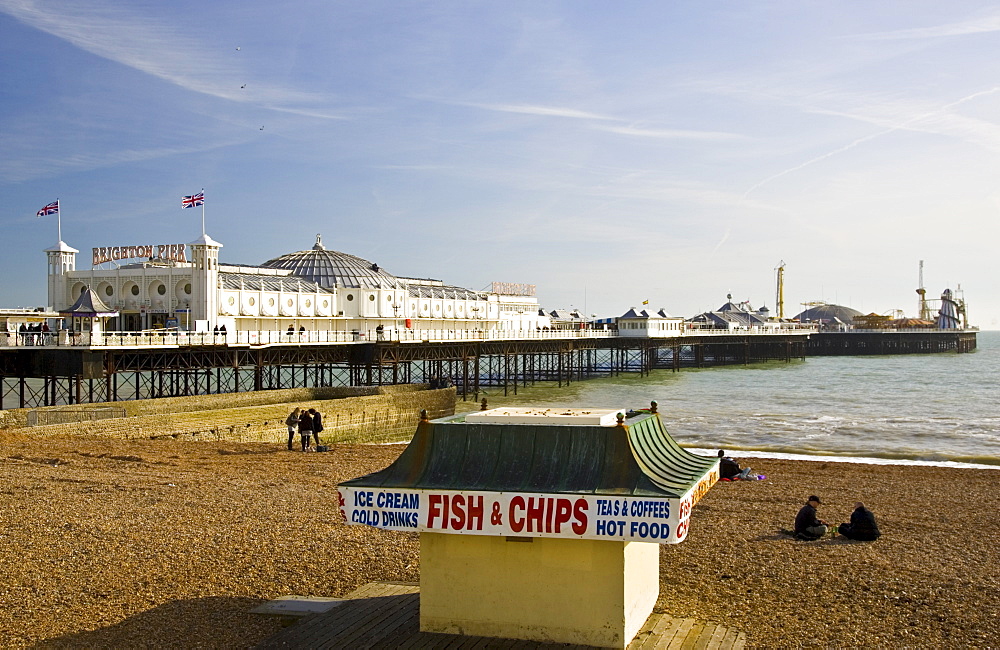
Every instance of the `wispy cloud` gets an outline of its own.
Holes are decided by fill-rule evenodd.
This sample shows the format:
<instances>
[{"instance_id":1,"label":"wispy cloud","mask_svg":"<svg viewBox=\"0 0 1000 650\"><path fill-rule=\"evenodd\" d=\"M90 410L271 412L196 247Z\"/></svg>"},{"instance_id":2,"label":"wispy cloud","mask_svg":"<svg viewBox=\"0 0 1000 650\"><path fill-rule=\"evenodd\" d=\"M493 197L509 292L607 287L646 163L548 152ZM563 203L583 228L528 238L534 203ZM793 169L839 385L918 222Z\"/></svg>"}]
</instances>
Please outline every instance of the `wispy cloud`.
<instances>
[{"instance_id":1,"label":"wispy cloud","mask_svg":"<svg viewBox=\"0 0 1000 650\"><path fill-rule=\"evenodd\" d=\"M562 118L590 120L613 121L620 121L619 118L603 115L587 111L565 107L545 106L525 104L491 104L464 102L448 102L454 104L492 111L510 113Z\"/></svg>"},{"instance_id":2,"label":"wispy cloud","mask_svg":"<svg viewBox=\"0 0 1000 650\"><path fill-rule=\"evenodd\" d=\"M900 130L930 130L926 128L916 129L922 123L929 124L933 121L938 121L952 109L972 100L999 92L1000 87L994 87L989 89L970 94L931 111L922 113L897 123L881 131L856 139L845 145L769 176L750 187L743 195L748 197L752 192L777 179L852 149L862 144Z\"/></svg>"},{"instance_id":3,"label":"wispy cloud","mask_svg":"<svg viewBox=\"0 0 1000 650\"><path fill-rule=\"evenodd\" d=\"M182 146L153 147L141 149L126 149L99 153L79 152L68 154L63 151L52 151L40 154L35 150L22 156L9 156L0 158L0 182L20 182L50 175L59 170L78 169L96 169L178 155L202 152L225 148L244 143L245 138L221 141L202 141L197 144Z\"/></svg>"},{"instance_id":4,"label":"wispy cloud","mask_svg":"<svg viewBox=\"0 0 1000 650\"><path fill-rule=\"evenodd\" d=\"M0 0L0 11L32 27L64 40L90 53L121 64L194 92L232 101L257 103L266 108L295 112L286 105L300 103L313 104L323 99L315 94L263 83L254 83L249 90L240 87L247 77L234 46L231 58L220 56L217 48L209 49L183 31L181 23L158 22L148 17L136 15L127 5L105 4L85 1L53 3L42 0ZM313 117L343 119L338 115L315 111L303 112Z\"/></svg>"},{"instance_id":5,"label":"wispy cloud","mask_svg":"<svg viewBox=\"0 0 1000 650\"><path fill-rule=\"evenodd\" d=\"M856 35L852 37L861 40L901 40L924 39L960 36L1000 31L1000 14L998 14L965 21L926 27Z\"/></svg>"},{"instance_id":6,"label":"wispy cloud","mask_svg":"<svg viewBox=\"0 0 1000 650\"><path fill-rule=\"evenodd\" d=\"M738 134L716 131L709 131L674 129L653 129L630 126L596 126L595 129L623 135L655 139L665 139L676 140L680 139L695 140L714 140L718 141L739 139L746 137Z\"/></svg>"},{"instance_id":7,"label":"wispy cloud","mask_svg":"<svg viewBox=\"0 0 1000 650\"><path fill-rule=\"evenodd\" d=\"M397 164L395 165L387 164L381 165L373 165L372 168L393 171L439 171L448 169L452 168L444 165L417 164L413 165L407 165Z\"/></svg>"},{"instance_id":8,"label":"wispy cloud","mask_svg":"<svg viewBox=\"0 0 1000 650\"><path fill-rule=\"evenodd\" d=\"M731 227L727 226L721 238L711 251L709 255L714 256L718 251L725 243L728 240L731 233Z\"/></svg>"}]
</instances>

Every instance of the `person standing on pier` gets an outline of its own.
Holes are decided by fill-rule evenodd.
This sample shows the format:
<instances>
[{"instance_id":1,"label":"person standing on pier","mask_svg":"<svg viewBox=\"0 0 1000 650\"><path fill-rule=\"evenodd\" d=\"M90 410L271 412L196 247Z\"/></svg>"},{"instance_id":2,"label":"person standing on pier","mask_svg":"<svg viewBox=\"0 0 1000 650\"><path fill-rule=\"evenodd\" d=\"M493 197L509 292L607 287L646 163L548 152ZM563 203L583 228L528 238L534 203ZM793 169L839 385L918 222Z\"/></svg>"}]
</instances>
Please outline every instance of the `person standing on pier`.
<instances>
[{"instance_id":1,"label":"person standing on pier","mask_svg":"<svg viewBox=\"0 0 1000 650\"><path fill-rule=\"evenodd\" d=\"M300 412L300 410L297 406L289 415L286 419L285 423L286 423L288 435L287 447L289 451L293 450L293 445L294 437L297 431Z\"/></svg>"},{"instance_id":2,"label":"person standing on pier","mask_svg":"<svg viewBox=\"0 0 1000 650\"><path fill-rule=\"evenodd\" d=\"M309 450L311 445L311 440L313 433L313 418L307 409L302 408L299 418L299 431L301 438L302 451L304 452Z\"/></svg>"}]
</instances>

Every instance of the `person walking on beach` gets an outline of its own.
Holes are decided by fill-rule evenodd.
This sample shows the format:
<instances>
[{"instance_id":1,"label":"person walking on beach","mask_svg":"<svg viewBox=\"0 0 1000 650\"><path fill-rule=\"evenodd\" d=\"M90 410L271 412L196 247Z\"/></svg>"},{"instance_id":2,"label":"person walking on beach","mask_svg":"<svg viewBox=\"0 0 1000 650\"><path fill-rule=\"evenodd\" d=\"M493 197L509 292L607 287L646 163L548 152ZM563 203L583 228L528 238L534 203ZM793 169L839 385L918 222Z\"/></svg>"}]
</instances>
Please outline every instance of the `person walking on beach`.
<instances>
[{"instance_id":1,"label":"person walking on beach","mask_svg":"<svg viewBox=\"0 0 1000 650\"><path fill-rule=\"evenodd\" d=\"M285 423L287 427L288 435L287 447L290 452L293 448L294 437L297 431L300 412L300 410L297 406L289 415L286 419Z\"/></svg>"},{"instance_id":2,"label":"person walking on beach","mask_svg":"<svg viewBox=\"0 0 1000 650\"><path fill-rule=\"evenodd\" d=\"M314 408L310 408L309 412L312 417L313 430L312 428L314 442L317 448L321 444L319 434L323 429L322 420L322 416L320 412Z\"/></svg>"},{"instance_id":3,"label":"person walking on beach","mask_svg":"<svg viewBox=\"0 0 1000 650\"><path fill-rule=\"evenodd\" d=\"M302 452L309 450L312 436L313 434L313 420L311 415L307 409L302 408L299 418L299 431L301 438Z\"/></svg>"},{"instance_id":4,"label":"person walking on beach","mask_svg":"<svg viewBox=\"0 0 1000 650\"><path fill-rule=\"evenodd\" d=\"M850 523L843 523L838 528L838 532L849 539L861 541L875 541L881 536L873 513L864 506L863 502L856 502L855 508L850 518Z\"/></svg>"},{"instance_id":5,"label":"person walking on beach","mask_svg":"<svg viewBox=\"0 0 1000 650\"><path fill-rule=\"evenodd\" d=\"M735 460L725 455L725 451L720 449L718 452L720 472L720 478L730 480L748 480L751 476L751 467L741 468ZM756 480L756 474L752 476Z\"/></svg>"},{"instance_id":6,"label":"person walking on beach","mask_svg":"<svg viewBox=\"0 0 1000 650\"><path fill-rule=\"evenodd\" d=\"M795 519L794 530L796 534L796 538L808 541L814 541L824 536L828 530L828 526L826 522L818 518L817 513L817 506L822 503L819 497L815 495L808 496L807 502L799 511Z\"/></svg>"}]
</instances>

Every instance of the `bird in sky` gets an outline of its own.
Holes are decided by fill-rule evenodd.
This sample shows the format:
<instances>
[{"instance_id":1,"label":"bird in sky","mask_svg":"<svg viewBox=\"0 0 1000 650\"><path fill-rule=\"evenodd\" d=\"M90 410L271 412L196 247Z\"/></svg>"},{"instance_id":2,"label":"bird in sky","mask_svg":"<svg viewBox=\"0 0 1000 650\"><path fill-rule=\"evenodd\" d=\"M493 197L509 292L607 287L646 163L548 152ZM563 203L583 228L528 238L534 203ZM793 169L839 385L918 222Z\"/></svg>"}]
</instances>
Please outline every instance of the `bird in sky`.
<instances>
[{"instance_id":1,"label":"bird in sky","mask_svg":"<svg viewBox=\"0 0 1000 650\"><path fill-rule=\"evenodd\" d=\"M242 84L244 85L241 85L241 89L245 89L246 88L246 84Z\"/></svg>"},{"instance_id":2,"label":"bird in sky","mask_svg":"<svg viewBox=\"0 0 1000 650\"><path fill-rule=\"evenodd\" d=\"M264 130L264 126L261 126L259 130L263 131Z\"/></svg>"},{"instance_id":3,"label":"bird in sky","mask_svg":"<svg viewBox=\"0 0 1000 650\"><path fill-rule=\"evenodd\" d=\"M237 46L236 49L236 51L240 51L241 50L240 46Z\"/></svg>"}]
</instances>

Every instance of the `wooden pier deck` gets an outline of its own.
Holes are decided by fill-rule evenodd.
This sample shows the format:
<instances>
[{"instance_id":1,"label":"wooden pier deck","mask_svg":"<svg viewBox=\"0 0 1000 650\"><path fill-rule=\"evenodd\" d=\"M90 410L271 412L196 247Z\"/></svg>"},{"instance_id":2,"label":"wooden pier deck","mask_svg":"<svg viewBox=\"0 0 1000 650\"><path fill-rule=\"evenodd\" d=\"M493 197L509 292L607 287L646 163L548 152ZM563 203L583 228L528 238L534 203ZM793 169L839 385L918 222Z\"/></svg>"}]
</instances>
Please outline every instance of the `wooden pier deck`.
<instances>
[{"instance_id":1,"label":"wooden pier deck","mask_svg":"<svg viewBox=\"0 0 1000 650\"><path fill-rule=\"evenodd\" d=\"M258 646L259 650L273 650L281 648L331 648L372 649L407 648L460 650L559 648L581 648L590 647L471 636L426 633L419 630L419 585L410 583L372 582L347 595L343 602L324 613L311 615L277 634ZM746 642L745 634L738 630L693 619L678 619L665 614L653 613L629 646L629 650L726 650L743 648Z\"/></svg>"}]
</instances>

